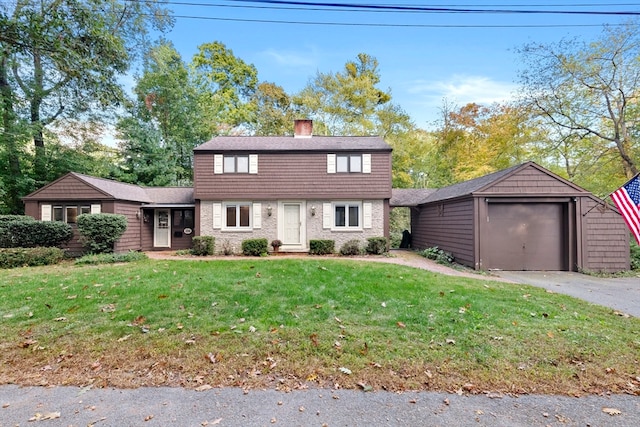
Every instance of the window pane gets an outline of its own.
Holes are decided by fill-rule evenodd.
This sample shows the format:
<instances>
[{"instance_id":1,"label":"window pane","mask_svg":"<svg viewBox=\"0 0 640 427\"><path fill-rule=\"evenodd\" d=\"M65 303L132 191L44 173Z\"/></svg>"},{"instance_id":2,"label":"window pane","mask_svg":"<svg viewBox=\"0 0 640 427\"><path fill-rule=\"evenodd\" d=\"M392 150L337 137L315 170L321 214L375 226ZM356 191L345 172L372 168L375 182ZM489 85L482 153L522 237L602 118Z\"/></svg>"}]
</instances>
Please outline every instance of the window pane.
<instances>
[{"instance_id":1,"label":"window pane","mask_svg":"<svg viewBox=\"0 0 640 427\"><path fill-rule=\"evenodd\" d=\"M236 207L237 206L233 205L231 206L227 206L226 209L226 226L229 227L235 227L237 226L236 215Z\"/></svg>"},{"instance_id":2,"label":"window pane","mask_svg":"<svg viewBox=\"0 0 640 427\"><path fill-rule=\"evenodd\" d=\"M356 204L356 206L349 206L349 226L352 227L358 227L359 223L359 208Z\"/></svg>"},{"instance_id":3,"label":"window pane","mask_svg":"<svg viewBox=\"0 0 640 427\"><path fill-rule=\"evenodd\" d=\"M359 155L352 155L354 156L350 156L350 172L361 172L361 156Z\"/></svg>"},{"instance_id":4,"label":"window pane","mask_svg":"<svg viewBox=\"0 0 640 427\"><path fill-rule=\"evenodd\" d=\"M339 172L348 172L348 163L349 159L348 156L336 156L336 171Z\"/></svg>"},{"instance_id":5,"label":"window pane","mask_svg":"<svg viewBox=\"0 0 640 427\"><path fill-rule=\"evenodd\" d=\"M173 212L173 225L177 227L179 227L183 225L183 212L182 210L178 210Z\"/></svg>"},{"instance_id":6,"label":"window pane","mask_svg":"<svg viewBox=\"0 0 640 427\"><path fill-rule=\"evenodd\" d=\"M235 157L231 156L225 156L224 159L224 173L234 173L235 171Z\"/></svg>"},{"instance_id":7,"label":"window pane","mask_svg":"<svg viewBox=\"0 0 640 427\"><path fill-rule=\"evenodd\" d=\"M91 209L90 206L82 206L80 209L80 214L89 214L91 213Z\"/></svg>"},{"instance_id":8,"label":"window pane","mask_svg":"<svg viewBox=\"0 0 640 427\"><path fill-rule=\"evenodd\" d=\"M193 228L194 226L194 212L191 210L185 210L184 213L184 227L189 228Z\"/></svg>"},{"instance_id":9,"label":"window pane","mask_svg":"<svg viewBox=\"0 0 640 427\"><path fill-rule=\"evenodd\" d=\"M250 225L249 218L250 220L250 207L247 205L243 205L239 207L240 209L240 227L249 227Z\"/></svg>"},{"instance_id":10,"label":"window pane","mask_svg":"<svg viewBox=\"0 0 640 427\"><path fill-rule=\"evenodd\" d=\"M74 207L67 207L66 209L66 213L67 223L76 223L77 213L77 207L73 206Z\"/></svg>"},{"instance_id":11,"label":"window pane","mask_svg":"<svg viewBox=\"0 0 640 427\"><path fill-rule=\"evenodd\" d=\"M62 206L54 206L53 209L53 220L56 221L64 221L63 209Z\"/></svg>"},{"instance_id":12,"label":"window pane","mask_svg":"<svg viewBox=\"0 0 640 427\"><path fill-rule=\"evenodd\" d=\"M346 212L346 207L344 206L336 206L335 209L335 226L338 227L344 227L346 224L345 218Z\"/></svg>"},{"instance_id":13,"label":"window pane","mask_svg":"<svg viewBox=\"0 0 640 427\"><path fill-rule=\"evenodd\" d=\"M249 171L249 157L247 156L239 156L235 159L237 159L237 172L240 173L248 173Z\"/></svg>"}]
</instances>

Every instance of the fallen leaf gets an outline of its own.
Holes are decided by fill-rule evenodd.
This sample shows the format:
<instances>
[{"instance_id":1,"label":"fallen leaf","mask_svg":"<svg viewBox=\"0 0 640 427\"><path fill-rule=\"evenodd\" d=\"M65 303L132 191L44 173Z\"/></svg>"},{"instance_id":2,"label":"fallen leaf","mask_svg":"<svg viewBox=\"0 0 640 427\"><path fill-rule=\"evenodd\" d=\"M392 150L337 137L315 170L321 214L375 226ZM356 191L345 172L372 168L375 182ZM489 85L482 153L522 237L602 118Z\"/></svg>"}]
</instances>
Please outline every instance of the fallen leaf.
<instances>
[{"instance_id":1,"label":"fallen leaf","mask_svg":"<svg viewBox=\"0 0 640 427\"><path fill-rule=\"evenodd\" d=\"M369 392L373 390L373 387L364 383L357 383L358 386L361 387L364 392Z\"/></svg>"},{"instance_id":2,"label":"fallen leaf","mask_svg":"<svg viewBox=\"0 0 640 427\"><path fill-rule=\"evenodd\" d=\"M4 403L2 406L3 410L5 408L7 408L11 405L8 403Z\"/></svg>"},{"instance_id":3,"label":"fallen leaf","mask_svg":"<svg viewBox=\"0 0 640 427\"><path fill-rule=\"evenodd\" d=\"M342 322L338 317L334 317L334 320L339 323L343 323Z\"/></svg>"},{"instance_id":4,"label":"fallen leaf","mask_svg":"<svg viewBox=\"0 0 640 427\"><path fill-rule=\"evenodd\" d=\"M212 386L208 384L204 384L196 388L195 391L200 392L212 389Z\"/></svg>"},{"instance_id":5,"label":"fallen leaf","mask_svg":"<svg viewBox=\"0 0 640 427\"><path fill-rule=\"evenodd\" d=\"M131 334L127 334L129 335L126 335L122 337L120 337L117 341L119 342L123 342L127 340L131 337Z\"/></svg>"},{"instance_id":6,"label":"fallen leaf","mask_svg":"<svg viewBox=\"0 0 640 427\"><path fill-rule=\"evenodd\" d=\"M456 343L457 342L453 339L446 339L446 344L455 345Z\"/></svg>"},{"instance_id":7,"label":"fallen leaf","mask_svg":"<svg viewBox=\"0 0 640 427\"><path fill-rule=\"evenodd\" d=\"M345 367L341 367L339 368L340 372L341 372L347 375L351 375L352 373L353 372L349 369Z\"/></svg>"},{"instance_id":8,"label":"fallen leaf","mask_svg":"<svg viewBox=\"0 0 640 427\"><path fill-rule=\"evenodd\" d=\"M71 295L67 296L67 299L76 299L77 297L77 295Z\"/></svg>"},{"instance_id":9,"label":"fallen leaf","mask_svg":"<svg viewBox=\"0 0 640 427\"><path fill-rule=\"evenodd\" d=\"M144 420L145 422L148 421L152 420L154 417L153 415L149 415L145 417Z\"/></svg>"},{"instance_id":10,"label":"fallen leaf","mask_svg":"<svg viewBox=\"0 0 640 427\"><path fill-rule=\"evenodd\" d=\"M618 409L614 408L603 407L605 408L602 408L602 411L607 414L613 416L617 415L621 415L622 413L623 412Z\"/></svg>"},{"instance_id":11,"label":"fallen leaf","mask_svg":"<svg viewBox=\"0 0 640 427\"><path fill-rule=\"evenodd\" d=\"M398 321L400 322L397 322L397 326L400 328L406 328L406 325L402 322Z\"/></svg>"},{"instance_id":12,"label":"fallen leaf","mask_svg":"<svg viewBox=\"0 0 640 427\"><path fill-rule=\"evenodd\" d=\"M59 322L64 321L68 320L67 319L66 317L57 317L59 318L55 318L54 320Z\"/></svg>"},{"instance_id":13,"label":"fallen leaf","mask_svg":"<svg viewBox=\"0 0 640 427\"><path fill-rule=\"evenodd\" d=\"M299 412L303 412L305 411L305 407L304 406L300 406L299 408Z\"/></svg>"},{"instance_id":14,"label":"fallen leaf","mask_svg":"<svg viewBox=\"0 0 640 427\"><path fill-rule=\"evenodd\" d=\"M313 346L316 347L319 345L318 338L316 333L312 333L314 334L311 334L309 338L310 338L311 341Z\"/></svg>"},{"instance_id":15,"label":"fallen leaf","mask_svg":"<svg viewBox=\"0 0 640 427\"><path fill-rule=\"evenodd\" d=\"M382 307L386 307L386 302L382 302L381 305Z\"/></svg>"}]
</instances>

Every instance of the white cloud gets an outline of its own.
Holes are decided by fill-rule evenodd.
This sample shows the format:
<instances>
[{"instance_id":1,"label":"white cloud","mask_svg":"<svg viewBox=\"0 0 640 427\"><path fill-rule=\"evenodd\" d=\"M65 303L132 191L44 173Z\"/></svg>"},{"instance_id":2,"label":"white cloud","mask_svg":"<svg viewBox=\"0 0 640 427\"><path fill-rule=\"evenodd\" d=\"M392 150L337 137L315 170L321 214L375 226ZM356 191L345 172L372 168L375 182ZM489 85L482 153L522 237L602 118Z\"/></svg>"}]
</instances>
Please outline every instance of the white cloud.
<instances>
[{"instance_id":1,"label":"white cloud","mask_svg":"<svg viewBox=\"0 0 640 427\"><path fill-rule=\"evenodd\" d=\"M503 102L512 99L517 86L513 83L496 81L488 77L478 76L458 75L454 75L445 80L435 81L416 81L412 83L407 91L414 96L417 96L419 102L425 105L442 104L443 99L461 106L472 102L480 104L489 104L497 102Z\"/></svg>"},{"instance_id":2,"label":"white cloud","mask_svg":"<svg viewBox=\"0 0 640 427\"><path fill-rule=\"evenodd\" d=\"M273 49L269 49L262 52L261 55L266 57L273 61L279 66L283 66L300 68L315 67L317 63L313 51L305 52L283 51L278 51Z\"/></svg>"}]
</instances>

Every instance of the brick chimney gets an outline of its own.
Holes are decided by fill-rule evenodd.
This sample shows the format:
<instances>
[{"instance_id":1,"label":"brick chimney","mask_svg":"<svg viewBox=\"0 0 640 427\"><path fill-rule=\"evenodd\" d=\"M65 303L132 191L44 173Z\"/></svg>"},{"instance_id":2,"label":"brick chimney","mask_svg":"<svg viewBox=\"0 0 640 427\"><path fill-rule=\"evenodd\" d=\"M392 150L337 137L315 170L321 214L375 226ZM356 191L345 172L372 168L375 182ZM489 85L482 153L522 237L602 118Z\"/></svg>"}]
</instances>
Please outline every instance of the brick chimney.
<instances>
[{"instance_id":1,"label":"brick chimney","mask_svg":"<svg viewBox=\"0 0 640 427\"><path fill-rule=\"evenodd\" d=\"M312 138L313 121L308 119L295 119L294 122L294 138Z\"/></svg>"}]
</instances>

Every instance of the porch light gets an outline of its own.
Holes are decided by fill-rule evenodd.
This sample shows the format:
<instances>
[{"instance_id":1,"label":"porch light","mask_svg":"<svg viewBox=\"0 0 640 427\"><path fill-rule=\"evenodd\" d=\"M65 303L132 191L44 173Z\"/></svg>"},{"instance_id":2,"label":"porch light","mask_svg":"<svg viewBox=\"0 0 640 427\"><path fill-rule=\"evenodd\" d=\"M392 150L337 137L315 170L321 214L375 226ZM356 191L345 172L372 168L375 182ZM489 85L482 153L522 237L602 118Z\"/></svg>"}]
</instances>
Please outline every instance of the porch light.
<instances>
[{"instance_id":1,"label":"porch light","mask_svg":"<svg viewBox=\"0 0 640 427\"><path fill-rule=\"evenodd\" d=\"M267 214L269 217L272 216L272 206L269 204L267 207Z\"/></svg>"},{"instance_id":2,"label":"porch light","mask_svg":"<svg viewBox=\"0 0 640 427\"><path fill-rule=\"evenodd\" d=\"M314 216L316 215L316 209L315 205L312 205L310 209L311 215Z\"/></svg>"}]
</instances>

